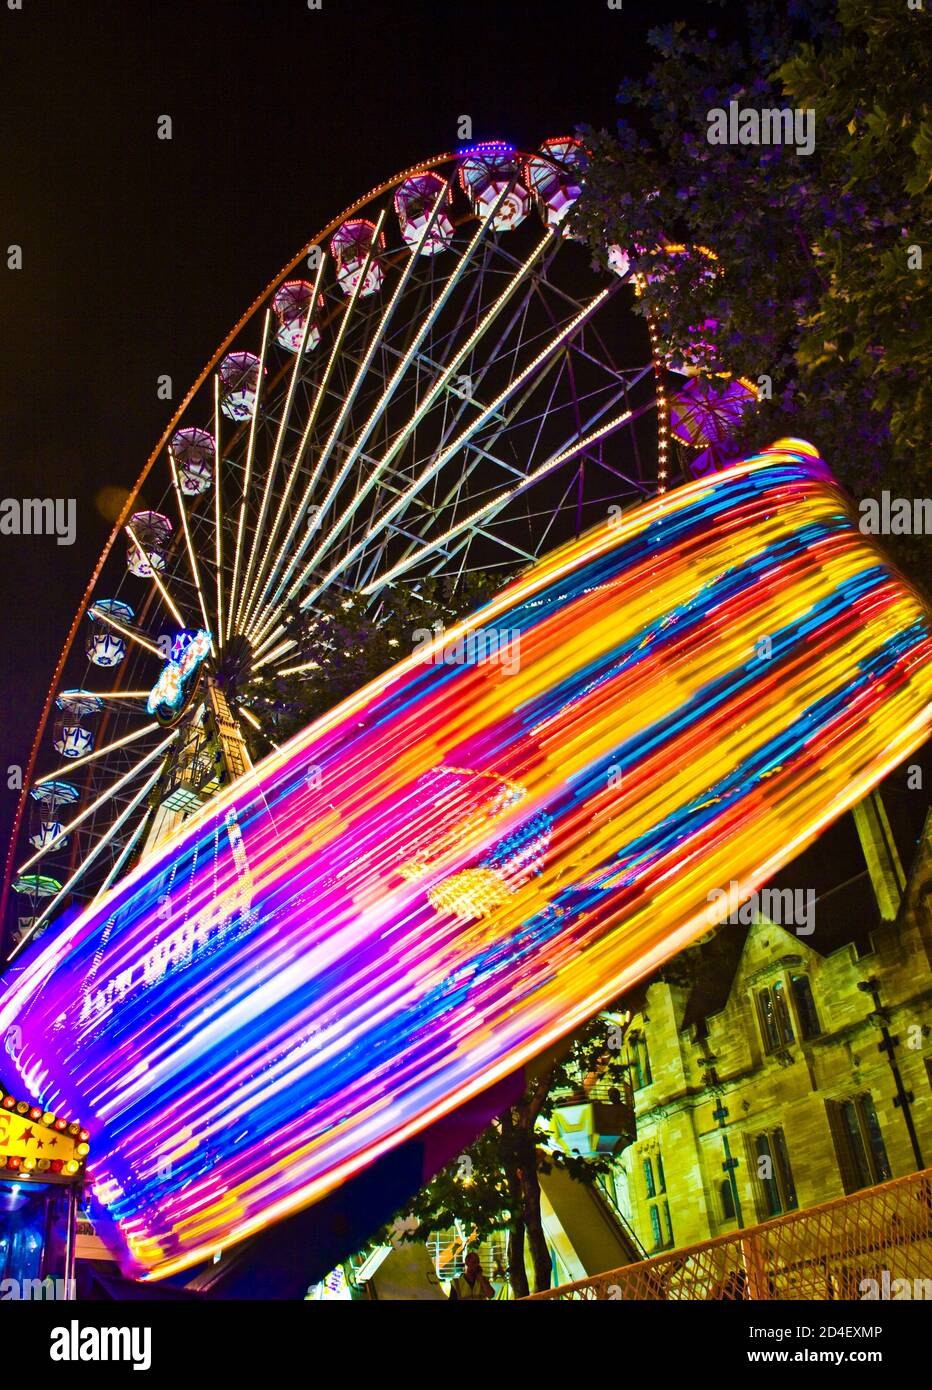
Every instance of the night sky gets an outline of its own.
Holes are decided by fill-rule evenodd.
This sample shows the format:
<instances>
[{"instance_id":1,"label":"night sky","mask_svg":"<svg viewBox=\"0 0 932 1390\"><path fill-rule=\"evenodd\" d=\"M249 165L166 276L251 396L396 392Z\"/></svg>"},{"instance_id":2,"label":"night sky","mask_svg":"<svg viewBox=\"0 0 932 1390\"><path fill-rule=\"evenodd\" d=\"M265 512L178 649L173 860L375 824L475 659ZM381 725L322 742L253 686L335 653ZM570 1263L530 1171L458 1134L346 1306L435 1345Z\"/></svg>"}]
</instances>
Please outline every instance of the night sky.
<instances>
[{"instance_id":1,"label":"night sky","mask_svg":"<svg viewBox=\"0 0 932 1390\"><path fill-rule=\"evenodd\" d=\"M102 487L130 487L175 408L157 397L158 375L171 374L176 405L226 332L286 261L345 206L403 167L457 146L457 117L470 114L476 138L504 138L529 148L582 122L611 124L618 82L647 61L646 30L679 6L625 2L622 13L597 0L573 4L327 0L314 12L301 0L200 0L195 4L161 0L24 0L21 12L0 6L5 178L0 203L3 291L0 301L0 463L3 497L75 497L78 539L68 548L51 538L2 537L3 669L0 684L3 765L24 764L58 654L110 527L94 503ZM3 777L0 829L3 845L16 800ZM23 270L8 271L6 247L22 245ZM172 117L173 140L157 139L157 119Z\"/></svg>"},{"instance_id":2,"label":"night sky","mask_svg":"<svg viewBox=\"0 0 932 1390\"><path fill-rule=\"evenodd\" d=\"M0 537L3 641L0 705L4 765L24 763L61 645L110 527L95 505L100 489L132 484L175 407L157 398L157 377L171 374L176 404L229 328L296 250L351 201L407 165L456 146L458 116L471 115L476 139L503 138L530 148L583 122L612 124L618 81L645 68L647 28L685 14L700 22L708 8L700 3L624 0L620 12L601 0L547 3L542 0L325 0L318 12L301 0L118 0L23 0L19 12L0 4L4 176L0 212L1 465L3 497L52 496L77 498L77 541L60 548L53 538ZM16 801L2 779L0 838L3 846ZM23 270L6 269L6 246L22 245ZM172 117L173 140L157 139L158 117ZM739 23L712 6L709 23Z\"/></svg>"}]
</instances>

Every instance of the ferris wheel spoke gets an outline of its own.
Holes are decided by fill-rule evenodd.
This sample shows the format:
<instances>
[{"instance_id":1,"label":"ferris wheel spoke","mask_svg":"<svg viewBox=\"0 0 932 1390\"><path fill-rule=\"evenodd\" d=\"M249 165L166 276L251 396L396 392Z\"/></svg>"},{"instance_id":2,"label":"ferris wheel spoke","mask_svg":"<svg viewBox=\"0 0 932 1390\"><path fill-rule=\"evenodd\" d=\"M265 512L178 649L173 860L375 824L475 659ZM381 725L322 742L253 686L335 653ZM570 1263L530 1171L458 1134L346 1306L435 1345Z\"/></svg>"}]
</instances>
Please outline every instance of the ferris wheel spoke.
<instances>
[{"instance_id":1,"label":"ferris wheel spoke","mask_svg":"<svg viewBox=\"0 0 932 1390\"><path fill-rule=\"evenodd\" d=\"M271 311L266 309L264 319L257 378L256 397L251 414L244 474L235 545L232 579L230 587L227 624L227 639L230 639L236 601L243 536L251 482L257 423L259 418L262 388L265 376L265 366L268 347ZM219 454L217 467L219 473Z\"/></svg>"},{"instance_id":2,"label":"ferris wheel spoke","mask_svg":"<svg viewBox=\"0 0 932 1390\"><path fill-rule=\"evenodd\" d=\"M387 527L402 508L455 454L465 447L471 437L490 417L498 409L561 347L587 317L594 313L611 291L610 287L602 291L556 334L545 349L523 369L489 406L482 410L476 418L412 484L403 496L384 513L380 520L379 531ZM302 609L307 608L325 587L337 577L355 557L352 550L301 603Z\"/></svg>"},{"instance_id":3,"label":"ferris wheel spoke","mask_svg":"<svg viewBox=\"0 0 932 1390\"><path fill-rule=\"evenodd\" d=\"M549 232L535 247L463 345L458 349L415 410L411 417L357 493L353 504L344 512L339 521L315 552L288 592L286 603L298 594L326 551L346 526L357 508L379 481L383 473L406 445L416 428L465 361L504 311L535 265L553 241L557 233ZM478 429L540 363L546 350L495 401L478 415L466 435ZM357 546L351 548L301 606L306 608L329 583L357 559L361 549ZM384 515L379 531L389 524L412 492L410 488ZM440 460L423 477L427 479L448 461L464 436L439 455ZM275 620L284 605L280 605L258 629L261 636ZM284 591L280 583L272 600L273 605ZM554 351L563 338L559 335L549 347ZM369 531L367 541L375 533Z\"/></svg>"},{"instance_id":4,"label":"ferris wheel spoke","mask_svg":"<svg viewBox=\"0 0 932 1390\"><path fill-rule=\"evenodd\" d=\"M147 689L129 690L118 689L109 692L105 691L99 691L87 692L99 700L131 700L148 699L151 691Z\"/></svg>"},{"instance_id":5,"label":"ferris wheel spoke","mask_svg":"<svg viewBox=\"0 0 932 1390\"><path fill-rule=\"evenodd\" d=\"M510 488L492 498L463 520L451 527L441 536L428 542L384 572L377 581L372 582L362 591L368 595L373 595L439 548L458 536L478 528L479 523L491 517L509 501L548 473L562 466L631 420L631 412L626 410L548 459Z\"/></svg>"},{"instance_id":6,"label":"ferris wheel spoke","mask_svg":"<svg viewBox=\"0 0 932 1390\"><path fill-rule=\"evenodd\" d=\"M488 438L480 442L470 439L464 447L473 453L472 471L483 456L513 476L522 476L522 470L490 452L508 429L520 415L527 403L550 376L554 377L551 393L558 388L565 366L565 354L555 354L544 364L540 374L530 379L526 389L510 405L507 413L498 411L492 405L485 413L489 419L496 422L497 427ZM459 479L446 500L452 501L457 491L461 489L463 479ZM439 482L440 476L439 472L435 481ZM458 447L454 442L453 449Z\"/></svg>"},{"instance_id":7,"label":"ferris wheel spoke","mask_svg":"<svg viewBox=\"0 0 932 1390\"><path fill-rule=\"evenodd\" d=\"M507 356L515 356L505 352L505 346L519 324L525 322L534 293L533 286L518 306L499 338L488 354L486 363L479 371L477 385L481 387L492 365L505 361ZM470 406L481 409L483 404L473 388L468 395L461 393L462 404L444 420L439 442L433 454L443 450ZM534 394L538 386L556 365L562 372L562 360L555 359L536 380L530 383L527 391L512 405L508 414L492 410L490 418L496 419L504 426L510 425L523 406ZM499 438L500 430L492 438ZM542 273L546 272L546 263ZM531 342L524 346L532 346Z\"/></svg>"},{"instance_id":8,"label":"ferris wheel spoke","mask_svg":"<svg viewBox=\"0 0 932 1390\"><path fill-rule=\"evenodd\" d=\"M152 789L161 774L161 769L157 768L86 855L55 896L51 898L41 913L33 920L27 932L23 934L8 958L10 961L22 949L65 897L78 884L135 810Z\"/></svg>"},{"instance_id":9,"label":"ferris wheel spoke","mask_svg":"<svg viewBox=\"0 0 932 1390\"><path fill-rule=\"evenodd\" d=\"M182 524L182 528L190 567L205 630L210 636L212 654L216 651L212 631L212 627L208 617L206 602L201 580L196 551L193 544L189 522L180 483L176 462L171 447L168 452L172 483Z\"/></svg>"},{"instance_id":10,"label":"ferris wheel spoke","mask_svg":"<svg viewBox=\"0 0 932 1390\"><path fill-rule=\"evenodd\" d=\"M636 368L621 369L615 367L596 357L586 349L582 341L573 343L571 350L573 354L597 369L600 373L620 383L631 385L653 370L653 364L642 365ZM595 333L594 325L590 325L590 331Z\"/></svg>"},{"instance_id":11,"label":"ferris wheel spoke","mask_svg":"<svg viewBox=\"0 0 932 1390\"><path fill-rule=\"evenodd\" d=\"M127 524L125 529L133 544L138 555L145 563L151 571L150 575L167 608L178 623L184 629L185 623L179 610L169 594L167 589L158 576L156 564L152 556L147 553L137 538L131 525Z\"/></svg>"},{"instance_id":12,"label":"ferris wheel spoke","mask_svg":"<svg viewBox=\"0 0 932 1390\"><path fill-rule=\"evenodd\" d=\"M95 903L101 899L118 876L140 838L152 816L152 808L148 806L134 828L114 862L92 900ZM157 772L143 790L143 796L154 786L159 774Z\"/></svg>"},{"instance_id":13,"label":"ferris wheel spoke","mask_svg":"<svg viewBox=\"0 0 932 1390\"><path fill-rule=\"evenodd\" d=\"M239 712L254 729L273 749L278 750L280 746L265 730L262 724L256 717L253 712L244 705L238 706Z\"/></svg>"},{"instance_id":14,"label":"ferris wheel spoke","mask_svg":"<svg viewBox=\"0 0 932 1390\"><path fill-rule=\"evenodd\" d=\"M575 489L576 481L574 476L570 476L564 489L559 502L549 515L541 537L541 545L545 545L551 531L556 524L557 518L566 505L570 495Z\"/></svg>"},{"instance_id":15,"label":"ferris wheel spoke","mask_svg":"<svg viewBox=\"0 0 932 1390\"><path fill-rule=\"evenodd\" d=\"M553 375L547 409L542 412L534 447L528 457L529 462L533 459L543 426L564 371L565 361L562 355L552 359L541 375L534 380L512 406L508 415L496 414L500 426L488 440L481 444L471 441L468 448L472 455L471 461L463 468L446 494L434 507L439 512L455 511L467 482L483 459L490 461L514 478L522 478L525 474L520 468L491 453L491 445L495 444L520 412L527 401L538 389L548 375ZM411 536L405 555L422 548L424 536ZM505 495L509 497L513 494L509 490ZM481 503L481 496L474 501ZM441 481L439 474L435 482Z\"/></svg>"},{"instance_id":16,"label":"ferris wheel spoke","mask_svg":"<svg viewBox=\"0 0 932 1390\"><path fill-rule=\"evenodd\" d=\"M295 482L300 472L308 444L318 418L334 368L337 362L356 307L362 296L386 215L384 208L376 223L362 267L345 308L326 366L319 383L288 478L288 484L281 500L273 529L273 537L276 535ZM294 538L303 518L307 522L307 508L310 496L310 488L306 487L266 581L258 606L262 604L278 568ZM257 585L261 577L263 560L257 574ZM268 554L274 541L269 541Z\"/></svg>"},{"instance_id":17,"label":"ferris wheel spoke","mask_svg":"<svg viewBox=\"0 0 932 1390\"><path fill-rule=\"evenodd\" d=\"M263 664L263 656L283 638L286 630L283 626L271 631L265 638L253 645L253 670ZM289 638L289 642L294 640Z\"/></svg>"},{"instance_id":18,"label":"ferris wheel spoke","mask_svg":"<svg viewBox=\"0 0 932 1390\"><path fill-rule=\"evenodd\" d=\"M274 647L264 655L259 656L253 663L253 668L258 669L265 665L281 658L294 649L297 644L293 639L288 639Z\"/></svg>"},{"instance_id":19,"label":"ferris wheel spoke","mask_svg":"<svg viewBox=\"0 0 932 1390\"><path fill-rule=\"evenodd\" d=\"M134 778L141 771L155 759L163 754L178 735L178 730L175 730L155 748L147 753L109 787L93 802L51 838L49 842L19 866L17 873L21 874L35 863L81 825Z\"/></svg>"},{"instance_id":20,"label":"ferris wheel spoke","mask_svg":"<svg viewBox=\"0 0 932 1390\"><path fill-rule=\"evenodd\" d=\"M499 533L494 533L478 525L473 527L469 540L479 537L492 541L497 547L501 547L515 555L526 564L532 564L537 557L534 552L520 546ZM463 544L459 548L464 557L469 544Z\"/></svg>"},{"instance_id":21,"label":"ferris wheel spoke","mask_svg":"<svg viewBox=\"0 0 932 1390\"><path fill-rule=\"evenodd\" d=\"M307 482L303 501L298 513L299 518L317 486L378 351L384 344L386 333L410 281L424 246L432 233L436 219L449 192L449 180L435 199L431 214L410 254L388 304L363 356L357 365L355 376L345 393L339 412ZM357 439L314 516L315 526L329 508L354 465L355 456L364 444L367 433L364 427L361 444ZM308 527L308 532L291 557L281 580L283 585L301 559L311 541L312 529ZM386 391L369 421L374 428L376 411L388 399Z\"/></svg>"},{"instance_id":22,"label":"ferris wheel spoke","mask_svg":"<svg viewBox=\"0 0 932 1390\"><path fill-rule=\"evenodd\" d=\"M501 296L490 308L474 332L436 379L407 424L390 446L383 458L375 463L365 484L358 490L339 522L323 540L304 571L305 576L317 565L320 556L331 548L358 508L380 481L385 470L401 452L440 394L448 388L451 379L500 315L554 239L554 233L548 233L512 277ZM389 387L368 425L374 426L394 388L420 352L420 347L459 279L459 272L467 267L475 249L490 226L508 190L505 190L487 216L461 259L459 266L429 313L395 373ZM293 558L267 606L271 608L278 603L294 565ZM355 462L371 433L367 424L353 451L350 462ZM250 628L251 633L258 624L260 635L267 631L277 612L264 621L260 611ZM298 580L288 593L286 604L300 590L303 580ZM270 585L266 584L263 602Z\"/></svg>"},{"instance_id":23,"label":"ferris wheel spoke","mask_svg":"<svg viewBox=\"0 0 932 1390\"><path fill-rule=\"evenodd\" d=\"M433 302L416 335L401 359L380 398L353 444L342 471L343 477L348 474L360 457L372 433L384 417L386 409L395 396L399 385L412 363L417 357L421 347L471 263L477 249L490 230L495 213L505 196L505 192L483 220L464 251L440 294ZM249 633L262 619L262 608L289 543L288 538L279 551L257 606L250 605L253 617L245 626ZM270 600L271 606L276 603L287 581L289 569ZM362 501L365 494L360 494L357 500Z\"/></svg>"},{"instance_id":24,"label":"ferris wheel spoke","mask_svg":"<svg viewBox=\"0 0 932 1390\"><path fill-rule=\"evenodd\" d=\"M546 403L539 416L534 441L528 456L529 462L536 457L544 429L554 407L555 397L561 383L563 372L563 364L561 364L561 371L553 379ZM532 419L527 423L534 423Z\"/></svg>"},{"instance_id":25,"label":"ferris wheel spoke","mask_svg":"<svg viewBox=\"0 0 932 1390\"><path fill-rule=\"evenodd\" d=\"M88 614L97 620L112 628L133 642L149 651L161 659L162 654L157 646L139 633L115 620L111 615L98 608L95 604L88 609Z\"/></svg>"},{"instance_id":26,"label":"ferris wheel spoke","mask_svg":"<svg viewBox=\"0 0 932 1390\"><path fill-rule=\"evenodd\" d=\"M39 786L51 781L55 781L74 771L78 767L96 760L157 730L160 726L153 721L140 729L132 732L90 752L36 779L34 785Z\"/></svg>"},{"instance_id":27,"label":"ferris wheel spoke","mask_svg":"<svg viewBox=\"0 0 932 1390\"><path fill-rule=\"evenodd\" d=\"M252 542L246 567L236 620L237 630L243 630L245 620L255 595L255 585L246 599L257 555L259 542L267 516L284 440L290 421L299 376L306 357L307 344L314 322L313 308L317 305L327 256L321 252L305 321L292 370L287 393L270 459L257 520L253 529ZM277 534L277 524L267 546L266 555ZM256 585L261 574L262 565L256 573Z\"/></svg>"},{"instance_id":28,"label":"ferris wheel spoke","mask_svg":"<svg viewBox=\"0 0 932 1390\"><path fill-rule=\"evenodd\" d=\"M386 332L414 271L421 248L433 227L433 219L438 214L449 185L445 185L434 205L432 216L411 253L376 330L369 340L369 345L357 365L355 377L344 393L339 412L308 480L297 517L304 513L333 452L333 448L353 407L376 353L385 341ZM314 516L315 525L328 508L353 465L350 454ZM311 528L307 527L308 533L294 551L282 576L281 584L285 584L311 543L310 534Z\"/></svg>"}]
</instances>

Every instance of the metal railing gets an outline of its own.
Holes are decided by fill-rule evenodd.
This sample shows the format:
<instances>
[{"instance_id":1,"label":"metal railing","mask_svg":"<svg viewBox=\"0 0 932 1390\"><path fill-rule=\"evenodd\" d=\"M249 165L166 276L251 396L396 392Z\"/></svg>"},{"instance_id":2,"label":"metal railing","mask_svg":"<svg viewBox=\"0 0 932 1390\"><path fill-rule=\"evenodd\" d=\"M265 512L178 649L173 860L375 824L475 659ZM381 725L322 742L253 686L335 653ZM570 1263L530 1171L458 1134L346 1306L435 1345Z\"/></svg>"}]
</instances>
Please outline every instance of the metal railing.
<instances>
[{"instance_id":1,"label":"metal railing","mask_svg":"<svg viewBox=\"0 0 932 1390\"><path fill-rule=\"evenodd\" d=\"M472 1237L466 1237L462 1231L449 1230L435 1233L428 1237L427 1245L438 1277L443 1280L453 1279L464 1272L467 1250L475 1251L479 1255L482 1271L488 1278L497 1277L499 1271L507 1268L507 1238L505 1234L496 1232L478 1244Z\"/></svg>"},{"instance_id":2,"label":"metal railing","mask_svg":"<svg viewBox=\"0 0 932 1390\"><path fill-rule=\"evenodd\" d=\"M727 1299L822 1300L907 1297L932 1297L932 1168L817 1206L535 1295L530 1299L591 1300L710 1300Z\"/></svg>"},{"instance_id":3,"label":"metal railing","mask_svg":"<svg viewBox=\"0 0 932 1390\"><path fill-rule=\"evenodd\" d=\"M610 1217L620 1228L633 1250L647 1259L647 1251L641 1242L634 1228L630 1223L619 1205L604 1178L598 1178L595 1184L596 1189L604 1204Z\"/></svg>"}]
</instances>

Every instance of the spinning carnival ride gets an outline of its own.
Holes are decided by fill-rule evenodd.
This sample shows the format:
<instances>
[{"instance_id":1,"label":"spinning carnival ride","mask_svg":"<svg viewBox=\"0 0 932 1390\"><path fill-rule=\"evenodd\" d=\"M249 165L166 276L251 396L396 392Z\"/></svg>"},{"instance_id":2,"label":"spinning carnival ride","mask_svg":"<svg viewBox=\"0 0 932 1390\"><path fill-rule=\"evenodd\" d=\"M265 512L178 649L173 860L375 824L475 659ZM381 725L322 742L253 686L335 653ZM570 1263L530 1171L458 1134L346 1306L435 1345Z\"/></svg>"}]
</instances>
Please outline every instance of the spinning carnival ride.
<instances>
[{"instance_id":1,"label":"spinning carnival ride","mask_svg":"<svg viewBox=\"0 0 932 1390\"><path fill-rule=\"evenodd\" d=\"M186 1267L332 1190L364 1167L522 1066L710 925L710 893L731 884L725 916L927 738L932 710L932 625L919 599L860 534L827 470L808 445L789 440L714 478L680 488L558 549L476 614L338 706L215 797L103 898L20 957L0 988L0 1035L16 1029L11 1057L25 1085L61 1110L82 1106L95 1142L93 1185L128 1270L166 1274ZM507 629L521 656L511 668L488 658L488 634ZM467 656L451 666L440 659L450 641Z\"/></svg>"},{"instance_id":2,"label":"spinning carnival ride","mask_svg":"<svg viewBox=\"0 0 932 1390\"><path fill-rule=\"evenodd\" d=\"M93 1185L127 1269L166 1275L314 1200L534 1056L707 926L707 892L729 882L755 888L924 739L930 718L929 622L917 598L854 527L843 499L809 446L788 440L758 458L668 494L640 468L637 420L657 408L662 475L667 431L661 363L628 364L612 305L628 274L596 276L560 223L578 190L578 148L553 141L535 156L489 145L409 171L343 215L271 287L216 356L155 452L102 559L56 674L53 765L28 786L36 824L23 824L8 877L22 904L0 996L0 1036L23 1085L58 1112L80 1114L93 1135ZM337 595L387 614L396 588L532 566L482 610L252 766L242 733L269 675L301 674L300 617ZM80 629L89 664L78 685L57 686ZM636 504L617 523L579 536L617 502ZM111 576L119 536L125 536L126 573ZM158 465L168 470L166 495L154 491Z\"/></svg>"}]
</instances>

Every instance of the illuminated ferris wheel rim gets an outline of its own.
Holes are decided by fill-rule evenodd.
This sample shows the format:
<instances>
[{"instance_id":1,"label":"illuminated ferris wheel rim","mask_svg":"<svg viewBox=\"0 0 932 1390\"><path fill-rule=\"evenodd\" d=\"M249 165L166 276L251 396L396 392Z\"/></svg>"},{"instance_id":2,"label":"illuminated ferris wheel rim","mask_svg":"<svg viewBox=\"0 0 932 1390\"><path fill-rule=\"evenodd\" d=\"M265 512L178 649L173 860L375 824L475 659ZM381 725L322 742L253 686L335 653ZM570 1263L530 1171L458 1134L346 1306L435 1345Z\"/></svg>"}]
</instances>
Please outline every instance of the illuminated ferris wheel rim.
<instances>
[{"instance_id":1,"label":"illuminated ferris wheel rim","mask_svg":"<svg viewBox=\"0 0 932 1390\"><path fill-rule=\"evenodd\" d=\"M412 180L448 165L461 172L465 161L470 155L506 152L519 168L534 160L551 163L556 171L562 167L542 151L559 142L550 141L538 151L523 153L499 142L488 142L459 151L439 154L404 169L355 201L305 244L253 302L222 341L183 398L163 432L132 489L99 557L56 666L31 751L16 817L3 892L4 915L9 892L17 866L14 862L27 799L31 790L42 743L54 702L61 703L60 685L66 664L86 618L107 603L117 605L119 601L94 599L97 586L115 543L125 533L142 490L154 468L177 433L198 394L224 361L245 330L272 302L277 292L312 252L319 252L325 242L371 204ZM21 876L36 868L42 855L41 851L17 868ZM156 590L151 589L145 601L146 613L157 599ZM405 252L402 246L386 262L393 265ZM656 336L651 334L656 368ZM283 366L276 379L281 380L288 370ZM223 639L221 618L218 636ZM446 188L453 188L452 174ZM414 250L411 259L416 259L419 250ZM248 427L242 422L240 433ZM219 470L221 459L217 457L216 464Z\"/></svg>"}]
</instances>

